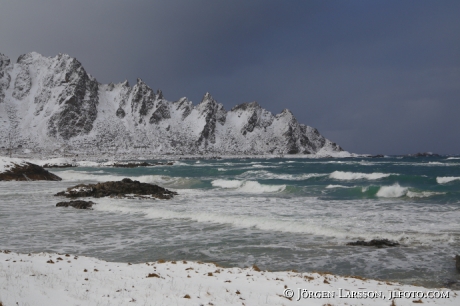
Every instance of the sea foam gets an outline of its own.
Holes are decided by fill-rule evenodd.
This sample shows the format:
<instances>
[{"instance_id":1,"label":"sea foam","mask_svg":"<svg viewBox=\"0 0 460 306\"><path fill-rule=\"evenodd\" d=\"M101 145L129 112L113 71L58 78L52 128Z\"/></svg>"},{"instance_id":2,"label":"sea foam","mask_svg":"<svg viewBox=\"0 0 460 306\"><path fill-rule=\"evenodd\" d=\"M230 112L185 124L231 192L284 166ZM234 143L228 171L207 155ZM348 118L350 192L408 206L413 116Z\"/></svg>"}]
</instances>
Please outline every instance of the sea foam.
<instances>
[{"instance_id":1,"label":"sea foam","mask_svg":"<svg viewBox=\"0 0 460 306\"><path fill-rule=\"evenodd\" d=\"M397 183L391 186L382 186L377 193L376 196L381 197L388 198L392 198L405 196L408 191L408 188L404 187L402 187L398 184Z\"/></svg>"},{"instance_id":2,"label":"sea foam","mask_svg":"<svg viewBox=\"0 0 460 306\"><path fill-rule=\"evenodd\" d=\"M438 184L443 184L451 182L451 181L460 180L460 177L437 177L436 180Z\"/></svg>"},{"instance_id":3,"label":"sea foam","mask_svg":"<svg viewBox=\"0 0 460 306\"><path fill-rule=\"evenodd\" d=\"M286 187L286 185L269 185L261 184L255 181L227 180L219 179L211 182L212 186L227 189L236 189L239 191L250 193L258 193L275 192L279 192L283 191Z\"/></svg>"},{"instance_id":4,"label":"sea foam","mask_svg":"<svg viewBox=\"0 0 460 306\"><path fill-rule=\"evenodd\" d=\"M273 179L280 180L288 180L295 181L306 180L315 177L322 177L328 174L313 173L295 174L289 174L283 173L285 174L274 173L264 170L250 170L252 171L247 171L239 175L238 174L238 178L249 179L256 179L269 180Z\"/></svg>"},{"instance_id":5,"label":"sea foam","mask_svg":"<svg viewBox=\"0 0 460 306\"><path fill-rule=\"evenodd\" d=\"M388 173L365 173L353 172L333 171L329 176L330 178L340 180L360 180L364 179L369 180L376 180L391 176L392 175L396 175L398 174Z\"/></svg>"}]
</instances>

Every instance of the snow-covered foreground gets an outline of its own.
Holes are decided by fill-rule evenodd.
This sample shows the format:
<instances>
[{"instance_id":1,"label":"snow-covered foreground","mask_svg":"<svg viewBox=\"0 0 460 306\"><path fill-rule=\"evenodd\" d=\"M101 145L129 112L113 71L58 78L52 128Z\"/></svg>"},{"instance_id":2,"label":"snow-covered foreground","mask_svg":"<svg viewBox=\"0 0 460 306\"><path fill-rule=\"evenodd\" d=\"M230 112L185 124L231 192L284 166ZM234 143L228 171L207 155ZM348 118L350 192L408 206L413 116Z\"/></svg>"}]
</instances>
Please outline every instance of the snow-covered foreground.
<instances>
[{"instance_id":1,"label":"snow-covered foreground","mask_svg":"<svg viewBox=\"0 0 460 306\"><path fill-rule=\"evenodd\" d=\"M417 302L432 305L460 305L459 291L453 291L445 289L432 289L350 277L340 277L329 274L257 271L257 268L222 268L210 263L188 262L155 262L139 264L108 262L88 257L77 257L72 255L43 253L35 254L20 254L4 251L0 256L0 300L5 306L14 305L294 305L412 305ZM382 297L366 298L349 297L354 293L377 295L381 293ZM447 298L419 297L420 294L439 295L450 296ZM283 295L293 289L293 296L290 300ZM399 297L392 301L388 298L398 292ZM299 300L299 291L305 291Z\"/></svg>"}]
</instances>

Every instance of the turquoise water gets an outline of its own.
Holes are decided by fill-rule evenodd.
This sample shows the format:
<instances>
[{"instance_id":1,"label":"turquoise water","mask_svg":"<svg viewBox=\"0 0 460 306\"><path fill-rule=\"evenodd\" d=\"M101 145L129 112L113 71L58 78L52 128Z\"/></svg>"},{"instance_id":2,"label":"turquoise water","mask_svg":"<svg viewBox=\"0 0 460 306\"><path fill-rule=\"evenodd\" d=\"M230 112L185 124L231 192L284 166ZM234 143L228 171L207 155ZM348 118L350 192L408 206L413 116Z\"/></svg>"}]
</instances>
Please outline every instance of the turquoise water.
<instances>
[{"instance_id":1,"label":"turquoise water","mask_svg":"<svg viewBox=\"0 0 460 306\"><path fill-rule=\"evenodd\" d=\"M440 286L451 280L460 280L455 268L454 255L460 252L460 159L444 157L416 158L390 158L304 159L265 159L179 160L172 166L160 166L128 169L124 168L94 167L52 170L63 178L63 182L0 182L0 221L1 225L0 248L21 252L40 251L70 252L113 261L135 262L150 261L160 259L213 261L225 266L249 266L256 263L262 269L276 270L325 271L343 275L353 275L433 286ZM60 199L52 195L76 184L120 179L126 177L157 184L176 191L180 194L170 201L98 199L93 212L54 207ZM399 242L402 246L393 248L354 247L345 245L348 241L385 238Z\"/></svg>"}]
</instances>

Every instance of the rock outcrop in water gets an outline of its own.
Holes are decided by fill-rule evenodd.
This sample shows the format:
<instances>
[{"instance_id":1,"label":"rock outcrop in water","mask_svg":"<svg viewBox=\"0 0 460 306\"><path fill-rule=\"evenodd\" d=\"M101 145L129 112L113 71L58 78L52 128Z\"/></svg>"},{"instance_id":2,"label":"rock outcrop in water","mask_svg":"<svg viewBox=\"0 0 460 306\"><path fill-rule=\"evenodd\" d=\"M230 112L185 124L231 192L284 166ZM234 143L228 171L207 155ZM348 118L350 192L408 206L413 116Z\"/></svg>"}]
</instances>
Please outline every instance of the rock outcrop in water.
<instances>
[{"instance_id":1,"label":"rock outcrop in water","mask_svg":"<svg viewBox=\"0 0 460 306\"><path fill-rule=\"evenodd\" d=\"M91 184L80 184L73 187L70 187L65 191L55 194L55 196L63 196L69 198L90 197L99 198L104 197L131 198L135 197L156 199L170 199L178 193L153 184L143 183L138 181L134 181L128 178L125 178L120 181L112 181L103 183Z\"/></svg>"},{"instance_id":2,"label":"rock outcrop in water","mask_svg":"<svg viewBox=\"0 0 460 306\"><path fill-rule=\"evenodd\" d=\"M42 167L32 163L24 162L22 163L13 163L5 171L0 173L0 181L34 181L38 180L57 181L61 181L62 179L46 170Z\"/></svg>"},{"instance_id":3,"label":"rock outcrop in water","mask_svg":"<svg viewBox=\"0 0 460 306\"><path fill-rule=\"evenodd\" d=\"M73 207L77 209L91 209L92 207L95 203L91 201L75 200L77 201L60 202L56 204L56 207Z\"/></svg>"},{"instance_id":4,"label":"rock outcrop in water","mask_svg":"<svg viewBox=\"0 0 460 306\"><path fill-rule=\"evenodd\" d=\"M374 246L378 248L389 247L399 246L400 244L396 242L391 241L387 239L374 239L368 242L361 240L354 242L347 243L347 245L354 246Z\"/></svg>"},{"instance_id":5,"label":"rock outcrop in water","mask_svg":"<svg viewBox=\"0 0 460 306\"><path fill-rule=\"evenodd\" d=\"M83 151L96 154L107 152L125 153L136 152L159 154L205 154L209 155L232 154L314 154L320 152L325 155L343 150L340 146L326 139L314 128L299 123L287 108L275 116L255 102L239 104L228 111L207 92L198 105L193 105L186 97L174 102L167 101L160 90L154 91L139 78L132 88L127 81L117 84L101 84L93 77L87 73L80 62L64 53L51 58L32 52L19 57L16 63L12 63L6 56L0 54L0 147L9 148L12 134L15 146L36 151L49 152L59 149L69 152Z\"/></svg>"}]
</instances>

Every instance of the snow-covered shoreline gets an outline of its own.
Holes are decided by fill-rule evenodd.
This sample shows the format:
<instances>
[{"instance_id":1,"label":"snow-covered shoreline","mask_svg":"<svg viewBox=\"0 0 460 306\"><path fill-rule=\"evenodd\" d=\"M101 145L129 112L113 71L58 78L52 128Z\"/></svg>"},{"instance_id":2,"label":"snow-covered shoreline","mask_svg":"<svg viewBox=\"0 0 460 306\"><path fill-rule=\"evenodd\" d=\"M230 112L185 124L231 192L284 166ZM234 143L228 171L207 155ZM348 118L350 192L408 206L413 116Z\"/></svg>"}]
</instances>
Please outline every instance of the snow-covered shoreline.
<instances>
[{"instance_id":1,"label":"snow-covered shoreline","mask_svg":"<svg viewBox=\"0 0 460 306\"><path fill-rule=\"evenodd\" d=\"M21 254L4 251L0 253L0 300L5 306L14 305L129 305L133 304L146 305L292 305L393 305L390 296L399 295L395 300L395 305L413 305L413 303L427 303L431 305L458 305L460 301L460 291L441 288L433 289L354 277L345 277L321 273L273 272L259 271L257 267L245 268L223 268L211 263L179 261L162 261L134 264L103 261L95 258L65 254L45 253ZM441 298L425 297L420 298L421 294L450 296ZM373 296L366 298L352 297L353 294L364 294ZM284 296L289 293L292 288L293 297L289 299Z\"/></svg>"},{"instance_id":2,"label":"snow-covered shoreline","mask_svg":"<svg viewBox=\"0 0 460 306\"><path fill-rule=\"evenodd\" d=\"M367 155L351 153L344 151L329 155L331 154L306 154L284 155L284 156L272 154L258 155L217 155L213 154L205 155L171 155L132 154L101 154L97 155L77 154L68 155L64 156L60 155L24 154L17 154L10 160L21 161L25 161L37 164L42 166L46 164L51 165L73 164L77 166L98 166L122 161L135 160L198 160L233 159L269 159L278 158L301 159L339 158L359 158L366 157ZM3 157L0 153L0 158L7 160L7 159L11 159L5 155Z\"/></svg>"}]
</instances>

